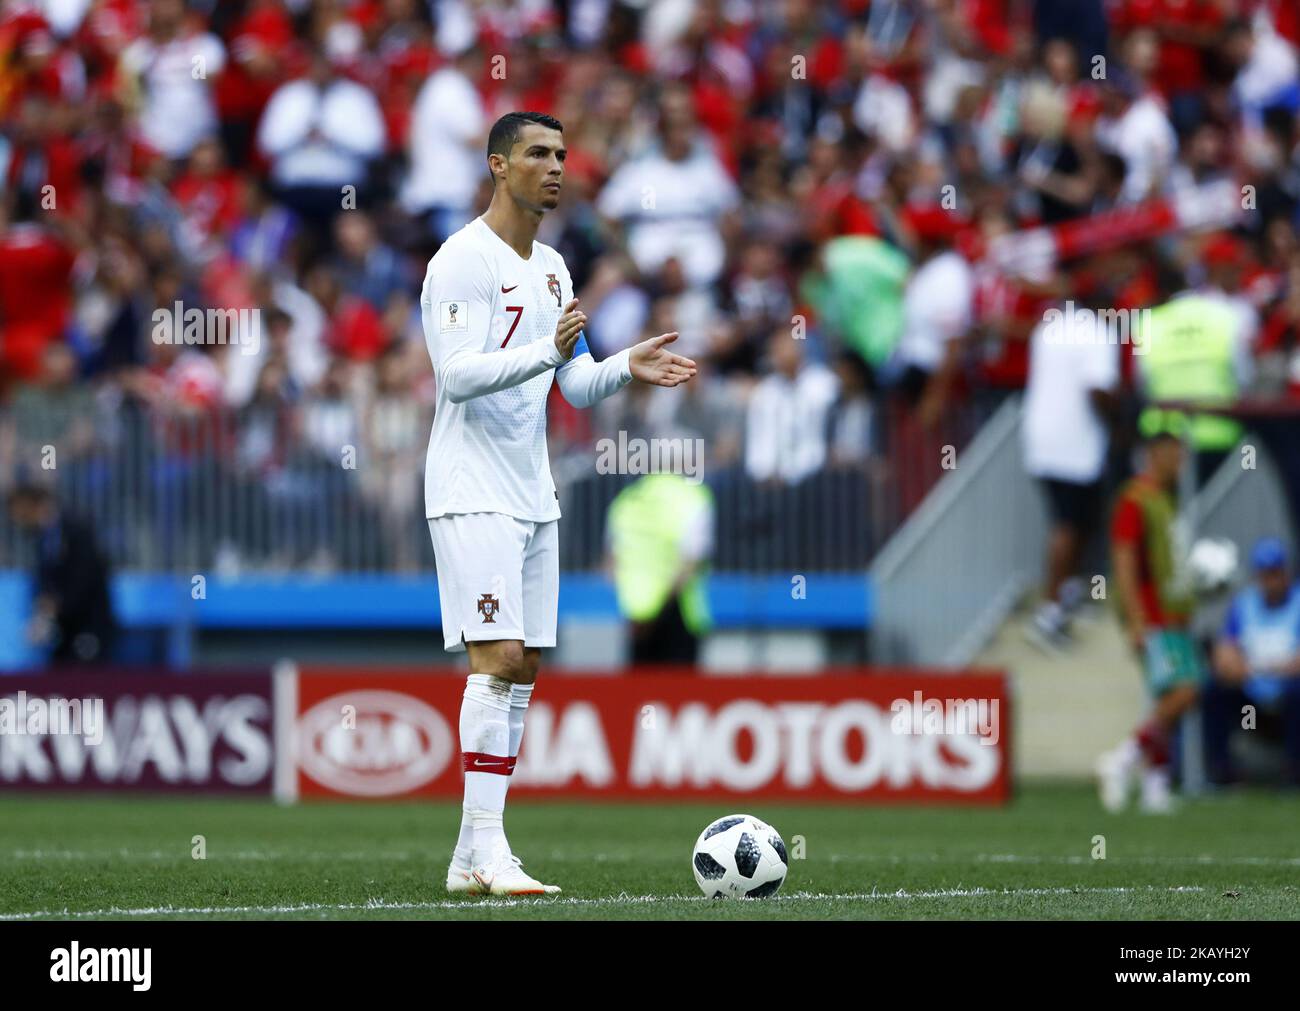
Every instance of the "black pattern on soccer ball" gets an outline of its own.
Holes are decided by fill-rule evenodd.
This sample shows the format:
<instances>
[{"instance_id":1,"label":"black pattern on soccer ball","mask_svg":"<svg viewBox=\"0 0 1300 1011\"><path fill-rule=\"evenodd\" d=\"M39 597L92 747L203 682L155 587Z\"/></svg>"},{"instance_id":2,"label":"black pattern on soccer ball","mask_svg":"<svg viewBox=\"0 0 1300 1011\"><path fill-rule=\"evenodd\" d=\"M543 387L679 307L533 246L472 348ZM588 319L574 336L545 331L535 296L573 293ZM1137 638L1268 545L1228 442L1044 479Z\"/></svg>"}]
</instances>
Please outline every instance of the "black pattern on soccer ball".
<instances>
[{"instance_id":1,"label":"black pattern on soccer ball","mask_svg":"<svg viewBox=\"0 0 1300 1011\"><path fill-rule=\"evenodd\" d=\"M708 828L702 838L706 840L728 829L744 820L743 818L738 816L720 819Z\"/></svg>"},{"instance_id":2,"label":"black pattern on soccer ball","mask_svg":"<svg viewBox=\"0 0 1300 1011\"><path fill-rule=\"evenodd\" d=\"M750 833L746 832L741 835L735 851L735 861L737 869L741 876L747 878L752 878L760 862L761 850L756 839Z\"/></svg>"},{"instance_id":3,"label":"black pattern on soccer ball","mask_svg":"<svg viewBox=\"0 0 1300 1011\"><path fill-rule=\"evenodd\" d=\"M778 835L773 834L769 838L769 842L780 858L782 863L788 867L787 853L783 841Z\"/></svg>"},{"instance_id":4,"label":"black pattern on soccer ball","mask_svg":"<svg viewBox=\"0 0 1300 1011\"><path fill-rule=\"evenodd\" d=\"M783 878L769 881L753 888L746 892L745 897L749 899L757 899L769 897L777 891L783 882Z\"/></svg>"},{"instance_id":5,"label":"black pattern on soccer ball","mask_svg":"<svg viewBox=\"0 0 1300 1011\"><path fill-rule=\"evenodd\" d=\"M726 873L725 868L707 853L699 852L694 855L694 864L698 873L707 880L714 880L722 878Z\"/></svg>"}]
</instances>

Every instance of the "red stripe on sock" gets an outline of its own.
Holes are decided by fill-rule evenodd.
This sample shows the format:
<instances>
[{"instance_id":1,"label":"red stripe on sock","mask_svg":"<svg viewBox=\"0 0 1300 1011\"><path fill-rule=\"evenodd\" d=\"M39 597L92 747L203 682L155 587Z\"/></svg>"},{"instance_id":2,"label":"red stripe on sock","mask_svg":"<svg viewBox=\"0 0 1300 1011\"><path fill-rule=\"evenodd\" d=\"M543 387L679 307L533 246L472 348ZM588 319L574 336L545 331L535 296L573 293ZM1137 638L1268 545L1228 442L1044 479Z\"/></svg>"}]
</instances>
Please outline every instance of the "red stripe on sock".
<instances>
[{"instance_id":1,"label":"red stripe on sock","mask_svg":"<svg viewBox=\"0 0 1300 1011\"><path fill-rule=\"evenodd\" d=\"M1169 764L1170 759L1168 733L1153 719L1140 728L1137 734L1137 741L1140 749L1151 765L1159 767Z\"/></svg>"},{"instance_id":2,"label":"red stripe on sock","mask_svg":"<svg viewBox=\"0 0 1300 1011\"><path fill-rule=\"evenodd\" d=\"M517 760L513 757L492 755L483 753L463 753L463 767L465 772L475 772L511 776Z\"/></svg>"}]
</instances>

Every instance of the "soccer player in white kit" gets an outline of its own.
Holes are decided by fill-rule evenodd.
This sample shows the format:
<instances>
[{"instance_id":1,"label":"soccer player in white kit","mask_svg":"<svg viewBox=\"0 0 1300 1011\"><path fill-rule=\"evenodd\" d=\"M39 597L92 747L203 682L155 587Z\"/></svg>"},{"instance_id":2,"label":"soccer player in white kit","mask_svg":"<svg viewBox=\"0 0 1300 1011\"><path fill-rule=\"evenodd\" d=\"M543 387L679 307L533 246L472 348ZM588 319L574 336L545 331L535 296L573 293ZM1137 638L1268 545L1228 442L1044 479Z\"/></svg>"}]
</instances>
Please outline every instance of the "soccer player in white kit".
<instances>
[{"instance_id":1,"label":"soccer player in white kit","mask_svg":"<svg viewBox=\"0 0 1300 1011\"><path fill-rule=\"evenodd\" d=\"M504 806L543 647L555 646L558 586L558 499L548 463L545 404L554 378L571 404L584 408L616 392L633 380L671 388L695 376L695 362L666 350L676 332L649 339L597 363L589 353L582 331L586 318L573 295L571 278L559 253L534 239L544 213L558 206L566 153L560 122L545 114L527 112L504 115L490 130L487 158L495 189L488 211L447 239L429 263L421 295L423 327L437 382L436 404L425 474L426 513L435 553L445 646L450 651L468 650L470 669L458 723L465 779L462 824L445 885L449 892L502 895L546 894L560 891L527 875L502 830Z\"/></svg>"}]
</instances>

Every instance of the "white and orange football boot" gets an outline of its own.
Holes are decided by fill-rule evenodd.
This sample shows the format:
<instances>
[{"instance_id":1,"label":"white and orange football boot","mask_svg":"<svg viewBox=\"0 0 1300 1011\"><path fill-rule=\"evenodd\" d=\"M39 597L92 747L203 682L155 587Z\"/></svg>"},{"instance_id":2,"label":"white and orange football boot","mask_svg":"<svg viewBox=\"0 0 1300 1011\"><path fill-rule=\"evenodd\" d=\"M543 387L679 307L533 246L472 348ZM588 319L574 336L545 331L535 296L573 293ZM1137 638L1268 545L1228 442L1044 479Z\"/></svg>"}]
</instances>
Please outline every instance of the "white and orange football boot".
<instances>
[{"instance_id":1,"label":"white and orange football boot","mask_svg":"<svg viewBox=\"0 0 1300 1011\"><path fill-rule=\"evenodd\" d=\"M446 881L446 889L449 894L463 894L476 895L483 894L483 891L474 877L470 869L458 866L454 861L449 866Z\"/></svg>"},{"instance_id":2,"label":"white and orange football boot","mask_svg":"<svg viewBox=\"0 0 1300 1011\"><path fill-rule=\"evenodd\" d=\"M561 891L560 886L543 884L523 871L520 858L512 854L506 846L494 852L487 860L474 868L471 875L481 892L497 896L521 896L555 894Z\"/></svg>"}]
</instances>

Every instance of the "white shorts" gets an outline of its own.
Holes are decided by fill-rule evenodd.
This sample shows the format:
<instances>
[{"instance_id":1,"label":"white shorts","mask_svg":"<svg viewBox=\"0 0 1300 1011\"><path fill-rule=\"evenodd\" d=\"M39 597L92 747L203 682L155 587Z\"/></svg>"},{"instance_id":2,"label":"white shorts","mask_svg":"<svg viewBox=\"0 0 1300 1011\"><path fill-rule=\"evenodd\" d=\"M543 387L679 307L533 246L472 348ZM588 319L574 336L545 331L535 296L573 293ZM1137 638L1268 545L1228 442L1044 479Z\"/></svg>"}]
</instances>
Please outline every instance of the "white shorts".
<instances>
[{"instance_id":1,"label":"white shorts","mask_svg":"<svg viewBox=\"0 0 1300 1011\"><path fill-rule=\"evenodd\" d=\"M558 597L558 521L526 521L501 513L480 512L448 515L428 520L435 555L445 646L451 653L465 650L464 641L522 640L526 647L555 647Z\"/></svg>"}]
</instances>

